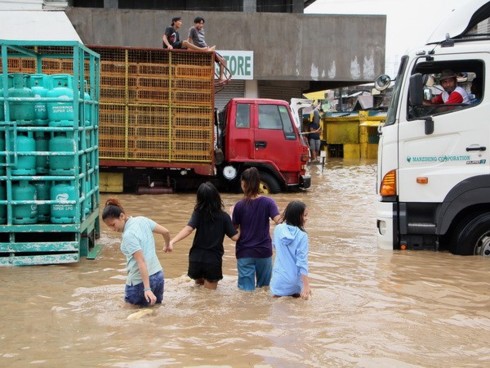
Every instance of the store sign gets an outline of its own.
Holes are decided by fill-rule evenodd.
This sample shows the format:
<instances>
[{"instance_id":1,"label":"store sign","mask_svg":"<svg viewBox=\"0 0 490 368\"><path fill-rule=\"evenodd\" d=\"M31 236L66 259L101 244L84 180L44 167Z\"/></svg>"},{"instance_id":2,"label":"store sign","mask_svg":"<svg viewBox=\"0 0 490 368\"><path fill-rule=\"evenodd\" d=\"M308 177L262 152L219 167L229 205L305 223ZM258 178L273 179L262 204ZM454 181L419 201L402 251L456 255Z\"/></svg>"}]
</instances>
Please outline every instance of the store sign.
<instances>
[{"instance_id":1,"label":"store sign","mask_svg":"<svg viewBox=\"0 0 490 368\"><path fill-rule=\"evenodd\" d=\"M217 52L225 58L227 62L227 67L232 74L232 79L239 80L253 80L253 51L224 50L218 50ZM219 76L219 68L216 63L216 72Z\"/></svg>"}]
</instances>

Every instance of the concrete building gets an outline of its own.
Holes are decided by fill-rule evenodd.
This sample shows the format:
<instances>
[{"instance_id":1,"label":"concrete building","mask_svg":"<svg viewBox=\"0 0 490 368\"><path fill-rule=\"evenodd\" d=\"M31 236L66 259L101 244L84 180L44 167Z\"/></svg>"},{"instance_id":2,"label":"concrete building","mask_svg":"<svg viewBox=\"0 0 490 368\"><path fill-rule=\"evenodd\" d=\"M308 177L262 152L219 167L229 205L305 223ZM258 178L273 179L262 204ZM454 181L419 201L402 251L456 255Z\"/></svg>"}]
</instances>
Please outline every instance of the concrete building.
<instances>
[{"instance_id":1,"label":"concrete building","mask_svg":"<svg viewBox=\"0 0 490 368\"><path fill-rule=\"evenodd\" d=\"M161 48L163 31L173 16L180 15L184 22L180 38L185 38L195 16L199 15L205 18L206 42L217 45L217 50L226 57L234 74L232 81L216 94L216 105L221 108L230 97L239 96L278 98L289 100L293 97L301 97L304 92L340 87L371 82L384 71L386 15L320 15L304 14L304 8L315 0L190 0L186 1L128 0L75 0L65 1L33 0L0 1L0 10L10 6L62 10L66 12L74 27L86 45L115 46L129 46L151 48Z\"/></svg>"}]
</instances>

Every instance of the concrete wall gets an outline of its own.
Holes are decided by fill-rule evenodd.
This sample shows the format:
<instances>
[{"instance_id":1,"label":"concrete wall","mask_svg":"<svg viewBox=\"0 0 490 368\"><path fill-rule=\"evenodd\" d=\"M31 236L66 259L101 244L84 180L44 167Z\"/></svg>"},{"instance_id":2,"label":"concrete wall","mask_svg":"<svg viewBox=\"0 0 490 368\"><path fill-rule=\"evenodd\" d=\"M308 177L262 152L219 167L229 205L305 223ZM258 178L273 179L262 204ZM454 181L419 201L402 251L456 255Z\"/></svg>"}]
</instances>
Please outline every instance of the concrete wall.
<instances>
[{"instance_id":1,"label":"concrete wall","mask_svg":"<svg viewBox=\"0 0 490 368\"><path fill-rule=\"evenodd\" d=\"M322 15L300 14L222 12L168 11L80 8L67 8L66 13L85 44L160 48L163 31L173 16L179 15L183 17L184 25L180 32L182 39L187 37L188 28L192 26L194 17L201 14L206 20L206 39L209 45L217 44L217 50L254 50L254 72L256 80L264 80L317 81L317 87L332 88L338 85L369 82L384 70L386 17L382 15Z\"/></svg>"}]
</instances>

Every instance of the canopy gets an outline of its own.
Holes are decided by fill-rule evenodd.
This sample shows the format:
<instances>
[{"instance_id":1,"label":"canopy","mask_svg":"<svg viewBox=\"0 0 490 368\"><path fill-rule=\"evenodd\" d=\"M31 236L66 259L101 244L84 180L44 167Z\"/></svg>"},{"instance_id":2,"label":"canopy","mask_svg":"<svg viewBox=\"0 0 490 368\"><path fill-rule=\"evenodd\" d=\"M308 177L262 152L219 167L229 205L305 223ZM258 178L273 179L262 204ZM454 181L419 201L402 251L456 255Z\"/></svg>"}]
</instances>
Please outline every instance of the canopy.
<instances>
[{"instance_id":1,"label":"canopy","mask_svg":"<svg viewBox=\"0 0 490 368\"><path fill-rule=\"evenodd\" d=\"M364 121L358 125L361 125L359 126L376 127L384 123L384 119L382 120L372 120Z\"/></svg>"},{"instance_id":2,"label":"canopy","mask_svg":"<svg viewBox=\"0 0 490 368\"><path fill-rule=\"evenodd\" d=\"M323 90L321 91L305 93L302 95L306 98L312 100L322 100L326 98L327 97L325 97L328 90Z\"/></svg>"},{"instance_id":3,"label":"canopy","mask_svg":"<svg viewBox=\"0 0 490 368\"><path fill-rule=\"evenodd\" d=\"M0 40L25 41L75 41L83 43L74 28L66 14L62 11L0 11Z\"/></svg>"}]
</instances>

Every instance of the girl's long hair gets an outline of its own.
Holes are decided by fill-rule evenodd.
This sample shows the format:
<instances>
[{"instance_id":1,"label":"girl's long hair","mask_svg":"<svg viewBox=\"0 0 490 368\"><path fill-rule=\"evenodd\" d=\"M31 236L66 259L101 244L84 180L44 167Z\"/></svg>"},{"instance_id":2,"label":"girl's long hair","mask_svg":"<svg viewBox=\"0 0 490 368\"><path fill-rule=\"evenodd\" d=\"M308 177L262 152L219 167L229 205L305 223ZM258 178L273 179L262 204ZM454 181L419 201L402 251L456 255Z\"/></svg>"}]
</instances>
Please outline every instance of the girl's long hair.
<instances>
[{"instance_id":1,"label":"girl's long hair","mask_svg":"<svg viewBox=\"0 0 490 368\"><path fill-rule=\"evenodd\" d=\"M221 198L220 194L214 185L210 182L205 182L200 185L197 191L197 197L196 204L194 210L205 216L207 216L213 221L220 212L223 211L224 205Z\"/></svg>"},{"instance_id":2,"label":"girl's long hair","mask_svg":"<svg viewBox=\"0 0 490 368\"><path fill-rule=\"evenodd\" d=\"M259 195L260 183L260 176L258 170L254 167L250 167L244 171L241 175L241 180L244 184L244 189L243 187L244 194L247 199L250 199L255 196Z\"/></svg>"},{"instance_id":3,"label":"girl's long hair","mask_svg":"<svg viewBox=\"0 0 490 368\"><path fill-rule=\"evenodd\" d=\"M304 226L304 220L303 216L306 210L306 206L303 202L298 200L294 200L289 203L284 211L283 216L283 222L289 225L295 226L299 228L303 231L305 231Z\"/></svg>"},{"instance_id":4,"label":"girl's long hair","mask_svg":"<svg viewBox=\"0 0 490 368\"><path fill-rule=\"evenodd\" d=\"M121 203L118 199L114 198L110 198L105 202L105 206L102 213L102 220L109 219L119 218L121 214L125 212Z\"/></svg>"}]
</instances>

